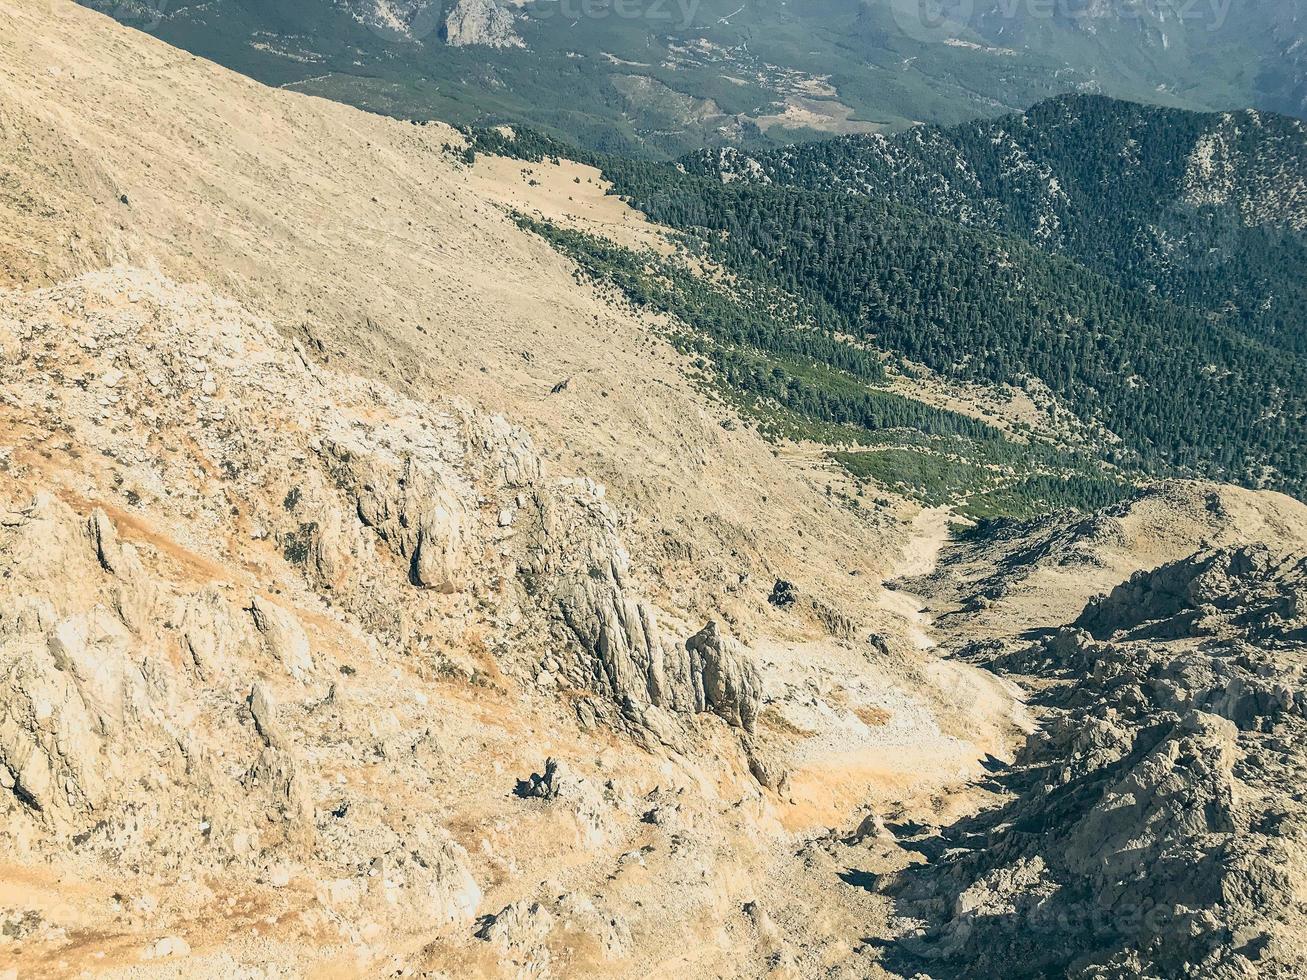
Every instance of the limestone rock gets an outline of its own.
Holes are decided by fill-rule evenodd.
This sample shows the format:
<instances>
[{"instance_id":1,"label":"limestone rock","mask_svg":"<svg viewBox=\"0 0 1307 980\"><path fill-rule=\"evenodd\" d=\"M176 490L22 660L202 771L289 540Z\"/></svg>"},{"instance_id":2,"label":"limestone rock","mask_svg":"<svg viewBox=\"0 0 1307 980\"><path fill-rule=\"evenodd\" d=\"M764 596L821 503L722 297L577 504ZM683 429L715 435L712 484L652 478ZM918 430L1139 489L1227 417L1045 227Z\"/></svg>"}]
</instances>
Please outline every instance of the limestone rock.
<instances>
[{"instance_id":1,"label":"limestone rock","mask_svg":"<svg viewBox=\"0 0 1307 980\"><path fill-rule=\"evenodd\" d=\"M260 735L268 746L278 746L285 745L285 737L276 719L277 705L272 695L262 682L256 682L250 692L249 701L250 712Z\"/></svg>"},{"instance_id":2,"label":"limestone rock","mask_svg":"<svg viewBox=\"0 0 1307 980\"><path fill-rule=\"evenodd\" d=\"M123 569L124 561L115 527L102 508L95 508L87 522L87 530L95 550L97 559L106 571L115 572Z\"/></svg>"},{"instance_id":3,"label":"limestone rock","mask_svg":"<svg viewBox=\"0 0 1307 980\"><path fill-rule=\"evenodd\" d=\"M51 821L65 819L69 809L95 809L103 801L105 786L102 758L103 720L97 711L87 705L72 670L61 669L46 644L30 636L0 641L0 784L17 797L18 801Z\"/></svg>"},{"instance_id":4,"label":"limestone rock","mask_svg":"<svg viewBox=\"0 0 1307 980\"><path fill-rule=\"evenodd\" d=\"M610 696L618 704L651 705L685 713L695 710L686 652L663 637L654 608L639 598L630 579L630 557L618 539L612 517L594 485L583 482L555 493L536 493L528 564L523 568L526 588L545 608L554 610L564 635L571 638L578 656L566 671L577 686L588 687Z\"/></svg>"},{"instance_id":5,"label":"limestone rock","mask_svg":"<svg viewBox=\"0 0 1307 980\"><path fill-rule=\"evenodd\" d=\"M762 787L782 793L789 785L789 773L782 756L774 747L766 744L756 737L745 737L744 747L750 772Z\"/></svg>"},{"instance_id":6,"label":"limestone rock","mask_svg":"<svg viewBox=\"0 0 1307 980\"><path fill-rule=\"evenodd\" d=\"M664 731L659 712L686 715L710 710L735 726L752 730L762 692L759 674L742 645L722 635L712 622L683 645L664 636L655 609L641 598L631 572L631 557L619 541L612 513L602 499L601 489L583 480L570 485L534 494L534 520L530 528L529 558L522 570L527 591L545 608L555 610L558 624L578 655L564 672L575 685L607 694L621 709L622 716L655 740L668 745L680 744L675 731Z\"/></svg>"},{"instance_id":7,"label":"limestone rock","mask_svg":"<svg viewBox=\"0 0 1307 980\"><path fill-rule=\"evenodd\" d=\"M467 853L443 831L430 828L420 821L410 835L380 858L378 863L383 872L382 883L388 901L400 901L421 920L440 928L468 923L475 919L480 907L482 892L469 870Z\"/></svg>"},{"instance_id":8,"label":"limestone rock","mask_svg":"<svg viewBox=\"0 0 1307 980\"><path fill-rule=\"evenodd\" d=\"M1008 656L1002 662L1018 673L1043 676L1050 716L1020 754L1008 779L1016 798L945 832L945 858L895 876L886 886L905 912L936 916L930 928L905 944L923 962L966 963L970 972L1021 962L1020 975L1242 976L1303 974L1307 958L1298 941L1303 921L1294 875L1284 870L1302 861L1296 841L1307 833L1307 806L1273 787L1307 764L1302 742L1307 648L1296 606L1307 560L1274 555L1264 548L1235 548L1198 554L1137 575L1088 605L1074 625Z\"/></svg>"},{"instance_id":9,"label":"limestone rock","mask_svg":"<svg viewBox=\"0 0 1307 980\"><path fill-rule=\"evenodd\" d=\"M445 42L451 46L460 47L477 45L495 48L525 47L525 43L514 27L515 15L496 0L458 0L445 18L444 30Z\"/></svg>"},{"instance_id":10,"label":"limestone rock","mask_svg":"<svg viewBox=\"0 0 1307 980\"><path fill-rule=\"evenodd\" d=\"M696 710L714 712L733 725L752 732L756 721L762 696L762 678L742 646L737 641L722 635L717 624L711 621L685 643L690 654Z\"/></svg>"},{"instance_id":11,"label":"limestone rock","mask_svg":"<svg viewBox=\"0 0 1307 980\"><path fill-rule=\"evenodd\" d=\"M183 958L191 955L191 948L184 938L173 936L169 936L160 939L151 946L146 955L147 959Z\"/></svg>"},{"instance_id":12,"label":"limestone rock","mask_svg":"<svg viewBox=\"0 0 1307 980\"><path fill-rule=\"evenodd\" d=\"M284 667L289 674L297 680L304 681L313 670L313 661L309 639L295 616L289 611L261 596L255 595L251 601L250 610L254 625L263 636L269 655Z\"/></svg>"},{"instance_id":13,"label":"limestone rock","mask_svg":"<svg viewBox=\"0 0 1307 980\"><path fill-rule=\"evenodd\" d=\"M518 901L509 905L493 916L477 933L478 938L485 940L503 954L521 957L537 953L555 923L556 917L540 903Z\"/></svg>"},{"instance_id":14,"label":"limestone rock","mask_svg":"<svg viewBox=\"0 0 1307 980\"><path fill-rule=\"evenodd\" d=\"M323 445L334 473L353 498L359 519L408 563L410 582L419 587L450 593L460 589L459 577L467 557L464 552L465 520L462 503L445 478L440 460L431 454L416 450L400 453L377 451L347 437L328 439Z\"/></svg>"}]
</instances>

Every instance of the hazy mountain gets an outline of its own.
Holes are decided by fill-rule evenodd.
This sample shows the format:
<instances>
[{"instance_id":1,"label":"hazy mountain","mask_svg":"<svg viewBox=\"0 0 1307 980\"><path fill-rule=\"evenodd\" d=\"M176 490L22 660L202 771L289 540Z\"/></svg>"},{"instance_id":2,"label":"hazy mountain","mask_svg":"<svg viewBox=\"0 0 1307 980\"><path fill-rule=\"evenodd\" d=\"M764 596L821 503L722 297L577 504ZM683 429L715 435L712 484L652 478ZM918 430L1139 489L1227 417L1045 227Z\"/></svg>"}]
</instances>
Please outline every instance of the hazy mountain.
<instances>
[{"instance_id":1,"label":"hazy mountain","mask_svg":"<svg viewBox=\"0 0 1307 980\"><path fill-rule=\"evenodd\" d=\"M947 123L1019 108L1059 92L1089 91L1196 108L1262 107L1302 113L1307 90L1301 66L1300 15L1291 0L1216 0L1198 5L1130 1L1057 3L1006 0L987 6L966 0L941 5L908 0L485 0L280 0L256 4L246 0L90 0L90 5L166 40L272 84L289 86L399 116L470 122L524 122L589 147L669 155L710 144L754 145L822 134L871 132L919 121Z\"/></svg>"}]
</instances>

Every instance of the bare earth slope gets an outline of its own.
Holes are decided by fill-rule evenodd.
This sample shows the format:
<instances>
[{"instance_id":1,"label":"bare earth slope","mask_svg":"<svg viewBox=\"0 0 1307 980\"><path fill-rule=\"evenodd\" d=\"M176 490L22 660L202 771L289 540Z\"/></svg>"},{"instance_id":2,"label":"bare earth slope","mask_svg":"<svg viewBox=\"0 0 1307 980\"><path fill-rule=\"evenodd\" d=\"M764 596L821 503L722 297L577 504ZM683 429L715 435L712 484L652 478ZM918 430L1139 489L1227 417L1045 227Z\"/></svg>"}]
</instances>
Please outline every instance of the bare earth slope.
<instances>
[{"instance_id":1,"label":"bare earth slope","mask_svg":"<svg viewBox=\"0 0 1307 980\"><path fill-rule=\"evenodd\" d=\"M48 282L114 262L156 267L178 282L202 281L268 319L319 361L340 360L419 396L455 394L555 434L545 454L620 491L626 513L644 518L649 560L671 561L675 554L738 550L749 564L728 570L707 559L676 568L690 602L695 582L744 571L775 574L836 590L847 584L838 569L841 554L877 554L884 532L829 517L830 506L756 440L724 431L713 413L682 379L678 356L635 318L602 305L543 242L520 232L441 148L460 139L447 127L416 127L310 97L276 91L167 47L71 3L9 3L0 8L0 89L5 139L0 149L6 244L0 257L0 282ZM660 548L667 527L681 543ZM569 379L566 392L549 396L554 384Z\"/></svg>"},{"instance_id":2,"label":"bare earth slope","mask_svg":"<svg viewBox=\"0 0 1307 980\"><path fill-rule=\"evenodd\" d=\"M1307 541L1304 507L1284 497L1191 486L1158 490L1113 513L1048 521L979 542L945 545L949 514L898 503L853 511L834 504L808 454L771 447L696 389L654 325L609 304L499 206L525 204L655 245L667 240L592 185L523 196L521 173L504 162L465 170L451 129L413 126L251 83L62 1L0 0L0 976L872 976L921 966L912 937L946 940L940 962L982 962L967 945L970 908L946 907L951 880L1005 869L999 854L936 868L942 831L1022 805L1055 826L1020 785L987 778L1012 763L1036 776L1074 756L1050 721L1063 706L1036 698L1042 738L1017 684L972 662L1011 669L1037 694L1060 682L1116 711L1109 694L999 660L1030 643L1013 634L1071 623L1095 592L1202 547ZM1302 715L1301 676L1260 654L1226 671L1266 696L1249 715L1274 738ZM1194 947L1236 967L1261 948L1288 962L1278 925L1207 903L1239 940ZM1262 803L1203 829L1240 848L1271 819ZM1247 740L1207 724L1219 759L1208 784L1221 794ZM1221 621L1223 641L1298 642L1294 606L1285 638ZM1260 792L1269 800L1302 770L1286 753ZM1126 662L1143 636L1093 636ZM1156 727L1131 718L1111 729L1116 746ZM1116 935L1090 951L1106 964L1135 935ZM768 603L776 578L795 583L795 604ZM972 658L938 656L974 639L995 641ZM913 575L909 592L883 589L886 575ZM935 624L921 602L952 611Z\"/></svg>"},{"instance_id":3,"label":"bare earth slope","mask_svg":"<svg viewBox=\"0 0 1307 980\"><path fill-rule=\"evenodd\" d=\"M1019 709L1009 688L968 665L941 665L915 652L904 621L880 604L877 580L912 534L890 514L856 516L829 503L817 476L780 459L753 433L726 430L649 325L602 302L558 257L495 209L443 145L458 137L263 88L63 3L0 4L0 351L0 627L3 968L34 976L148 970L210 976L263 967L311 976L421 969L514 976L521 970L639 975L730 958L725 972L748 977L782 961L807 974L846 962L888 907L799 855L805 837L860 818L866 804L967 807L980 758L1008 749ZM800 605L777 611L765 599L777 576L799 584Z\"/></svg>"}]
</instances>

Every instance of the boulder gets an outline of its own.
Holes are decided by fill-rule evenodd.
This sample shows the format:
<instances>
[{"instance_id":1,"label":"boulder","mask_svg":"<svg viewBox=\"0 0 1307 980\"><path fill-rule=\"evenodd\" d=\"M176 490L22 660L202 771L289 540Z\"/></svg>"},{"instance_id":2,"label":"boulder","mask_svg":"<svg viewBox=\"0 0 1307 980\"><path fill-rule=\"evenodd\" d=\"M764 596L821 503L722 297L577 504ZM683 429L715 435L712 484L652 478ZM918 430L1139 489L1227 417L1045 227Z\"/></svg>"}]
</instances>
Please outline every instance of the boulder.
<instances>
[{"instance_id":1,"label":"boulder","mask_svg":"<svg viewBox=\"0 0 1307 980\"><path fill-rule=\"evenodd\" d=\"M292 613L262 596L254 595L249 608L255 627L263 637L267 651L272 658L284 667L291 676L300 681L306 681L313 668L313 660L309 640L301 625Z\"/></svg>"},{"instance_id":2,"label":"boulder","mask_svg":"<svg viewBox=\"0 0 1307 980\"><path fill-rule=\"evenodd\" d=\"M714 712L731 724L749 731L754 730L762 695L761 675L738 641L722 635L716 622L711 621L685 643L690 656L696 710Z\"/></svg>"}]
</instances>

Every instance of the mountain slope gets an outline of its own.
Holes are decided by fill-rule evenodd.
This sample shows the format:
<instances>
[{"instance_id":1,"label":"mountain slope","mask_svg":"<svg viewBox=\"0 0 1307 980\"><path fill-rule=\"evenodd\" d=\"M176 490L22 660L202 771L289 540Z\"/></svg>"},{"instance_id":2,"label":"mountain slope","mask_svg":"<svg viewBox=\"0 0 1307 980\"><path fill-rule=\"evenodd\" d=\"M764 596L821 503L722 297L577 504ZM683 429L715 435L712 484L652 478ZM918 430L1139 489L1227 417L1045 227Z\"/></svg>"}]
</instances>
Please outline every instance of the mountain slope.
<instances>
[{"instance_id":1,"label":"mountain slope","mask_svg":"<svg viewBox=\"0 0 1307 980\"><path fill-rule=\"evenodd\" d=\"M1249 111L1208 116L1079 95L1051 100L1022 113L945 129L925 127L892 137L848 138L747 156L731 150L697 154L685 163L692 172L813 190L837 187L859 195L893 199L965 224L1016 235L1139 288L1155 289L1177 302L1210 311L1260 339L1300 352L1307 348L1307 297L1301 273L1307 266L1307 132L1302 121Z\"/></svg>"},{"instance_id":2,"label":"mountain slope","mask_svg":"<svg viewBox=\"0 0 1307 980\"><path fill-rule=\"evenodd\" d=\"M929 659L877 586L913 535L905 500L854 513L829 499L822 467L787 459L701 394L654 322L604 300L544 243L517 228L463 163L460 135L260 86L70 5L0 2L0 537L0 971L324 975L418 971L511 976L527 963L560 975L648 975L720 958L719 930L727 929L736 977L763 971L785 921L796 958L816 964L853 959L843 936L885 923L886 905L803 875L800 839L875 798L926 809L1011 741L1018 705L992 677ZM767 600L779 578L799 597L785 610ZM804 911L820 901L828 916L804 926Z\"/></svg>"},{"instance_id":3,"label":"mountain slope","mask_svg":"<svg viewBox=\"0 0 1307 980\"><path fill-rule=\"evenodd\" d=\"M1043 502L1098 505L1105 497L1076 500L1085 477L1196 474L1303 494L1301 437L1307 370L1302 323L1307 135L1299 122L1282 118L1201 116L1094 98L1068 97L1042 104L1025 115L959 127L801 145L755 156L731 151L700 151L672 166L589 153L619 193L654 220L686 232L694 249L738 277L735 297L749 296L748 326L723 331L720 310L704 309L696 317L720 376L747 399L810 419L828 442L882 441L896 418L872 403L883 380L860 360L879 360L911 375L915 363L950 381L1043 392L1081 428L1079 443L1060 435L1037 441L1098 459L1098 466L1041 460L1011 485ZM669 274L664 264L640 279L641 259L584 240L552 235L567 253L644 305L684 307L659 292ZM915 465L938 471L916 481L952 483L952 502L992 490L971 463L993 464L992 452L952 441L914 448ZM481 148L536 160L577 152L537 134L476 133ZM764 312L790 303L800 328L796 339L763 335ZM839 459L859 474L886 468L883 456ZM978 436L943 425L927 430L930 436ZM1058 502L1045 491L1049 476L1054 488L1077 491ZM682 294L701 300L704 290L686 287ZM1213 234L1230 243L1214 250Z\"/></svg>"},{"instance_id":4,"label":"mountain slope","mask_svg":"<svg viewBox=\"0 0 1307 980\"><path fill-rule=\"evenodd\" d=\"M1167 572L1131 581L1084 628L1123 624L1129 635L1097 641L1128 682L1116 700L1098 676L1037 678L1025 695L1014 680L934 649L973 628L960 616L939 631L921 598L885 585L976 543L949 543L950 509L922 507L882 484L863 498L817 444L768 431L707 368L711 340L743 379L764 344L789 357L756 376L799 399L806 388L930 444L960 437L993 453L992 468L1070 465L1053 442L1095 443L1046 402L883 361L871 347L814 326L775 285L752 283L625 205L593 167L480 156L452 128L411 125L255 84L69 4L0 0L0 929L0 975L36 976L792 976L808 980L921 973L924 959L974 972L989 962L966 933L1017 943L1003 897L1025 904L1031 877L1006 873L1043 840L1068 841L1036 884L1066 884L1069 870L1124 867L1146 834L1148 869L1230 885L1222 897L1162 889L1160 914L1097 936L1055 934L1030 969L1087 947L1097 963L1172 962L1154 946L1179 935L1211 964L1290 972L1302 911L1282 901L1304 865L1295 847L1302 760L1278 746L1297 738L1305 698L1296 659L1299 579L1242 560L1231 576ZM1091 517L1062 515L1011 532L1001 546L1044 566L1110 546L1113 574L1058 577L1060 612L1204 534L1224 545L1307 540L1307 507L1280 496L1184 483ZM1114 751L1133 738L1155 765L1081 752L1079 697L1112 717L1091 729ZM1133 810L1123 793L1087 810L1061 804L1118 773L1157 793ZM1042 595L1014 591L1008 630L1067 622ZM1166 655L1148 620L1177 634L1184 684L1131 672ZM541 239L610 259L614 289ZM1016 811L1040 822L1037 836L987 821ZM1212 629L1237 652L1193 646L1193 626ZM1255 725L1237 735L1212 717L1230 706ZM1191 610L1162 585L1200 580ZM1037 714L1070 739L1031 738ZM1004 846L974 852L973 826ZM1024 651L1031 638L987 634ZM1272 852L1283 875L1259 874Z\"/></svg>"},{"instance_id":5,"label":"mountain slope","mask_svg":"<svg viewBox=\"0 0 1307 980\"><path fill-rule=\"evenodd\" d=\"M460 0L286 0L257 4L233 0L163 3L86 1L95 7L168 41L274 85L286 85L397 116L483 124L524 123L592 148L669 157L705 145L760 145L821 134L872 132L922 121L948 123L1015 109L1061 92L1086 91L1207 109L1247 105L1300 113L1307 90L1291 69L1300 22L1292 0L1236 0L1230 5L1187 5L1182 12L1149 4L1095 4L1047 11L1027 4L947 5L935 19L930 8L898 0L816 0L794 5L777 0L577 4L566 0Z\"/></svg>"}]
</instances>

